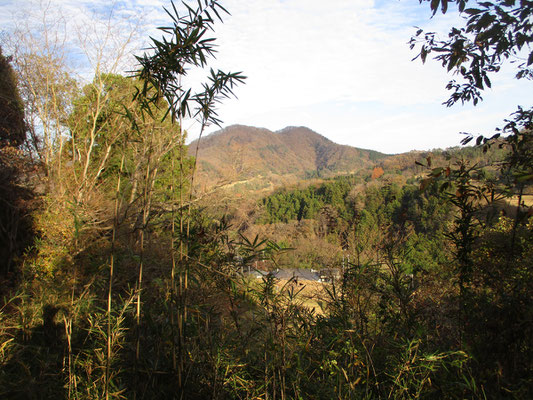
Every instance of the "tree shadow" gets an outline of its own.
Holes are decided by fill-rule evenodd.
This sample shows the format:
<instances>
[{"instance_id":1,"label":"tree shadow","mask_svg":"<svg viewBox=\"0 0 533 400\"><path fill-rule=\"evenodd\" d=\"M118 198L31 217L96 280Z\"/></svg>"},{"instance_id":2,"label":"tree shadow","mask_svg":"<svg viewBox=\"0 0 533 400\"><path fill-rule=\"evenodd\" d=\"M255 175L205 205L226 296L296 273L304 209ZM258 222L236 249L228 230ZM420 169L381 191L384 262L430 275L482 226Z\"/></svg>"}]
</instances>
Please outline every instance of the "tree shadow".
<instances>
[{"instance_id":1,"label":"tree shadow","mask_svg":"<svg viewBox=\"0 0 533 400\"><path fill-rule=\"evenodd\" d=\"M52 305L46 305L43 309L43 323L30 330L19 329L10 346L9 358L0 364L0 397L7 399L59 399L67 397L66 389L65 366L66 342L63 325L57 322L60 309Z\"/></svg>"}]
</instances>

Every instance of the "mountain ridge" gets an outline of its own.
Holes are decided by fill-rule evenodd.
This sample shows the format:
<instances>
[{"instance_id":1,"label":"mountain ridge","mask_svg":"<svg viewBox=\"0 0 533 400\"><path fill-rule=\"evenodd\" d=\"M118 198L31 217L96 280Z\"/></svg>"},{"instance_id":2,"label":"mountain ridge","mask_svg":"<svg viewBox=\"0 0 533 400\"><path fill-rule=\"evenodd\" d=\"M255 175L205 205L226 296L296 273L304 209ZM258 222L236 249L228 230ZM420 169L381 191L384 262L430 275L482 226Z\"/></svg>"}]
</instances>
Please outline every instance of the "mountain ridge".
<instances>
[{"instance_id":1,"label":"mountain ridge","mask_svg":"<svg viewBox=\"0 0 533 400\"><path fill-rule=\"evenodd\" d=\"M389 156L376 151L341 145L306 127L289 126L277 131L243 125L231 125L204 137L200 142L198 153L198 169L197 174L199 186L205 189L241 181L246 182L255 181L256 189L264 188L312 177L332 177L338 175L353 173L362 168L372 167L376 162ZM189 143L189 147L195 151L198 140Z\"/></svg>"}]
</instances>

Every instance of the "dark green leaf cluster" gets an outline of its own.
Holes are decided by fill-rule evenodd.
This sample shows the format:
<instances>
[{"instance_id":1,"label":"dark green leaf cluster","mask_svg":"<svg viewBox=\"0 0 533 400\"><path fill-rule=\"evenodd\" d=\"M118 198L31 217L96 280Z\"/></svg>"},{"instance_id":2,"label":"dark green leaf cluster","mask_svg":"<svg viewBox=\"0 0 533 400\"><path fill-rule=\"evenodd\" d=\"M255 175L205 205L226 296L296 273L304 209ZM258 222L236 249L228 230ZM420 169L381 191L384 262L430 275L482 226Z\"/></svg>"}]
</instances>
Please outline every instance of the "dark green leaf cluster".
<instances>
[{"instance_id":1,"label":"dark green leaf cluster","mask_svg":"<svg viewBox=\"0 0 533 400\"><path fill-rule=\"evenodd\" d=\"M26 137L26 127L24 119L24 108L17 86L15 75L9 58L3 55L0 46L0 148L7 146L18 147L23 143Z\"/></svg>"},{"instance_id":2,"label":"dark green leaf cluster","mask_svg":"<svg viewBox=\"0 0 533 400\"><path fill-rule=\"evenodd\" d=\"M31 191L19 184L20 179L31 164L20 150L25 143L27 130L23 105L17 84L17 80L9 57L4 56L0 46L0 275L10 271L13 259L22 253L23 249L28 245L31 238L31 222L25 204L32 195Z\"/></svg>"},{"instance_id":3,"label":"dark green leaf cluster","mask_svg":"<svg viewBox=\"0 0 533 400\"><path fill-rule=\"evenodd\" d=\"M446 87L453 93L444 104L451 106L458 102L464 103L472 101L475 106L482 98L481 91L491 87L490 75L499 71L504 61L509 60L514 61L517 70L516 77L531 79L533 75L530 67L533 62L533 51L531 47L533 40L533 2L522 0L477 1L475 8L466 8L467 0L456 0L460 11L467 15L465 25L461 28L451 28L447 40L440 40L434 31L424 33L420 28L410 42L411 49L421 43L419 56L424 63L429 54L436 53L435 59L441 62L442 66L460 76L462 82L451 80ZM430 5L434 15L440 7L444 14L448 9L448 0L432 0Z\"/></svg>"},{"instance_id":4,"label":"dark green leaf cluster","mask_svg":"<svg viewBox=\"0 0 533 400\"><path fill-rule=\"evenodd\" d=\"M198 119L204 126L211 123L219 125L221 121L216 117L215 106L220 100L234 95L233 90L236 84L244 82L245 78L240 72L232 73L210 70L210 75L207 82L202 85L202 90L196 93L182 85L182 81L191 67L204 68L207 64L208 59L215 56L215 38L205 36L212 30L216 20L222 22L221 14L229 14L223 6L216 0L199 1L196 10L183 1L186 12L181 15L172 1L172 11L166 10L173 22L172 26L158 28L171 38L164 36L159 40L151 37L152 45L150 52L136 58L141 67L137 74L143 85L137 93L146 104L146 111L150 112L148 104L157 102L164 98L168 104L168 110L173 120L192 117Z\"/></svg>"}]
</instances>

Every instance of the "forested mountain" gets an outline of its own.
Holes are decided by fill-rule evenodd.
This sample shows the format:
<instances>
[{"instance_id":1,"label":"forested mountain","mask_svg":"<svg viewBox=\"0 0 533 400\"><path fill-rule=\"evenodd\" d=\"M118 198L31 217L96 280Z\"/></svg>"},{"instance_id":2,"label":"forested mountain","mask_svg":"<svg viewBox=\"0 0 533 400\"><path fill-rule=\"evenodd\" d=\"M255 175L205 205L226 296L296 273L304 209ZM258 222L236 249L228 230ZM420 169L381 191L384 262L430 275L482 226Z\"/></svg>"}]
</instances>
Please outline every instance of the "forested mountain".
<instances>
[{"instance_id":1,"label":"forested mountain","mask_svg":"<svg viewBox=\"0 0 533 400\"><path fill-rule=\"evenodd\" d=\"M305 127L287 127L279 131L273 132L267 129L238 125L233 125L207 136L200 141L198 156L198 181L201 187L207 188L216 185L222 185L242 181L250 182L255 188L268 187L273 184L293 182L299 179L313 177L330 177L342 174L353 173L362 168L371 166L377 161L388 156L375 151L360 149L335 143L321 135ZM190 151L193 155L199 142L195 141L190 144Z\"/></svg>"}]
</instances>

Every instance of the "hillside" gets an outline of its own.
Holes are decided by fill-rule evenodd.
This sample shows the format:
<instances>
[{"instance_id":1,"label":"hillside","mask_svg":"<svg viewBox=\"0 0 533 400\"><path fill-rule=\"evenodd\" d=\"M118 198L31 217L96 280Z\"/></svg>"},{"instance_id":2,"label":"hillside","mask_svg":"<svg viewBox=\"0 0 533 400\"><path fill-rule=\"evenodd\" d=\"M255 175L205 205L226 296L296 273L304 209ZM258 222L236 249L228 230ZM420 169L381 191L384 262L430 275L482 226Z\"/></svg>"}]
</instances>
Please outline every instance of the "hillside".
<instances>
[{"instance_id":1,"label":"hillside","mask_svg":"<svg viewBox=\"0 0 533 400\"><path fill-rule=\"evenodd\" d=\"M279 131L273 132L267 129L238 125L233 125L203 138L200 144L198 156L198 181L200 187L206 189L215 186L243 183L252 189L260 189L296 181L304 178L317 177L330 177L343 174L353 173L359 169L372 166L376 161L384 159L386 155L375 151L360 149L335 143L321 135L305 127L287 127ZM190 143L190 154L194 153L198 141Z\"/></svg>"}]
</instances>

